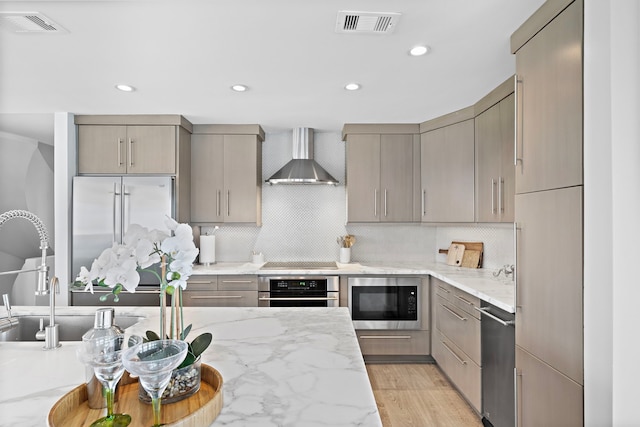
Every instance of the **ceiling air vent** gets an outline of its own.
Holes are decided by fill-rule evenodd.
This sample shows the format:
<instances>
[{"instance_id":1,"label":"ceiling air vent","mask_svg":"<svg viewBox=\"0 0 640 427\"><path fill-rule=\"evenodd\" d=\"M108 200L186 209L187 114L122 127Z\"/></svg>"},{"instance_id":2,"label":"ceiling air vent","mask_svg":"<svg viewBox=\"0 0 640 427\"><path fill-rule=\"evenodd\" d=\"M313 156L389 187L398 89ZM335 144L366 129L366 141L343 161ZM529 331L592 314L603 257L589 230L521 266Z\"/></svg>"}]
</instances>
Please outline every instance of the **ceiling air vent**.
<instances>
[{"instance_id":1,"label":"ceiling air vent","mask_svg":"<svg viewBox=\"0 0 640 427\"><path fill-rule=\"evenodd\" d=\"M47 33L51 34L60 33L68 33L65 29L42 14L38 12L0 12L0 26L15 33Z\"/></svg>"},{"instance_id":2,"label":"ceiling air vent","mask_svg":"<svg viewBox=\"0 0 640 427\"><path fill-rule=\"evenodd\" d=\"M340 33L363 34L389 34L393 32L401 15L400 13L386 12L366 12L344 11L339 11L336 24L336 32Z\"/></svg>"}]
</instances>

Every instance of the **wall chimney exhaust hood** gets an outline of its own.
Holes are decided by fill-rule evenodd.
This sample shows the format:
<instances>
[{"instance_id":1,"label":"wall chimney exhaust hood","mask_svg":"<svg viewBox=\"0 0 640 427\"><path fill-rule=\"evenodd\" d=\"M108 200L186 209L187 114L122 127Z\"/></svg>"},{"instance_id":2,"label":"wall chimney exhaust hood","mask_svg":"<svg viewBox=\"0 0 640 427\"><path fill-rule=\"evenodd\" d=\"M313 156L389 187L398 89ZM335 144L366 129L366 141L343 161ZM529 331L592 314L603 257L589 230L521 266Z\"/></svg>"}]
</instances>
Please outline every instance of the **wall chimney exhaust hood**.
<instances>
[{"instance_id":1,"label":"wall chimney exhaust hood","mask_svg":"<svg viewBox=\"0 0 640 427\"><path fill-rule=\"evenodd\" d=\"M320 166L313 158L313 151L314 147L313 140L313 129L309 128L295 128L293 131L293 150L292 155L293 159L286 164L268 179L264 181L270 184L320 184L337 185L338 181Z\"/></svg>"}]
</instances>

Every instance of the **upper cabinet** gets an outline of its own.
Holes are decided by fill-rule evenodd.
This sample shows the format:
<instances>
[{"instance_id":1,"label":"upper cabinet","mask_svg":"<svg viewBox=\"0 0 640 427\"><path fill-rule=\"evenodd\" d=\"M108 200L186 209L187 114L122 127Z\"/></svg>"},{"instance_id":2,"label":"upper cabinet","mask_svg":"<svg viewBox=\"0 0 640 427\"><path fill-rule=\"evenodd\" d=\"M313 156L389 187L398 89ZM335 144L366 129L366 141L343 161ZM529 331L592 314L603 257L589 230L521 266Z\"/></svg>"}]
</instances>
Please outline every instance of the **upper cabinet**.
<instances>
[{"instance_id":1,"label":"upper cabinet","mask_svg":"<svg viewBox=\"0 0 640 427\"><path fill-rule=\"evenodd\" d=\"M262 143L265 133L259 125L195 125L192 139L191 164L191 223L250 223L261 225L262 163Z\"/></svg>"},{"instance_id":2,"label":"upper cabinet","mask_svg":"<svg viewBox=\"0 0 640 427\"><path fill-rule=\"evenodd\" d=\"M357 125L345 124L343 131L343 138L346 142L347 222L412 222L417 220L415 188L419 171L419 158L418 125Z\"/></svg>"},{"instance_id":3,"label":"upper cabinet","mask_svg":"<svg viewBox=\"0 0 640 427\"><path fill-rule=\"evenodd\" d=\"M187 131L186 136L191 132L191 124L179 116L159 116L75 116L75 122L78 126L78 174L165 174L174 175L178 173L178 163L181 140L181 127Z\"/></svg>"},{"instance_id":4,"label":"upper cabinet","mask_svg":"<svg viewBox=\"0 0 640 427\"><path fill-rule=\"evenodd\" d=\"M190 220L190 190L191 138L192 124L180 115L76 115L74 119L78 129L77 148L78 157L77 174L100 174L119 175L132 174L171 175L175 177L175 197L176 219L182 223Z\"/></svg>"},{"instance_id":5,"label":"upper cabinet","mask_svg":"<svg viewBox=\"0 0 640 427\"><path fill-rule=\"evenodd\" d=\"M475 169L476 175L475 184L476 222L514 222L515 173L514 158L514 137L515 133L514 98L514 79L510 78L475 105L476 114L475 121Z\"/></svg>"},{"instance_id":6,"label":"upper cabinet","mask_svg":"<svg viewBox=\"0 0 640 427\"><path fill-rule=\"evenodd\" d=\"M474 131L473 106L421 124L421 188L420 201L422 222L474 222Z\"/></svg>"},{"instance_id":7,"label":"upper cabinet","mask_svg":"<svg viewBox=\"0 0 640 427\"><path fill-rule=\"evenodd\" d=\"M518 126L516 150L516 194L572 186L583 184L582 169L583 161L582 144L582 15L575 19L567 18L571 14L564 13L516 50L517 83L516 88L516 102ZM550 4L546 9L566 7L567 1ZM512 47L519 40L512 38ZM531 33L540 29L536 27Z\"/></svg>"}]
</instances>

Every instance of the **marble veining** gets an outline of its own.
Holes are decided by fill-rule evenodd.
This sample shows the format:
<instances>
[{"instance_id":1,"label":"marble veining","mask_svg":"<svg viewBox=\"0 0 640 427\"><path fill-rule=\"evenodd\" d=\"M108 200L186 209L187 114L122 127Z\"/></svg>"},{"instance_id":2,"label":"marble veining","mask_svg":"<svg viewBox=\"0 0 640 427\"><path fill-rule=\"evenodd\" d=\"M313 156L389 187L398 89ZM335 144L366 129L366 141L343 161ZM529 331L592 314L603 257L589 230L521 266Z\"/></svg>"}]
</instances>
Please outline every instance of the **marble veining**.
<instances>
[{"instance_id":1,"label":"marble veining","mask_svg":"<svg viewBox=\"0 0 640 427\"><path fill-rule=\"evenodd\" d=\"M422 276L431 275L510 313L515 313L515 288L513 280L502 275L497 278L492 275L495 270L458 267L434 262L391 262L387 263L378 262L374 263L351 263L345 264L337 263L337 270L274 270L260 269L264 264L240 263L221 263L208 266L198 265L194 267L194 275L210 274L215 275L233 275L237 274L258 275L338 275L342 276L357 275L418 275Z\"/></svg>"},{"instance_id":2,"label":"marble veining","mask_svg":"<svg viewBox=\"0 0 640 427\"><path fill-rule=\"evenodd\" d=\"M193 324L192 337L209 330L214 337L212 346L203 354L203 362L216 368L223 376L224 407L212 426L310 426L368 426L377 427L382 425L349 314L345 308L199 308L186 307L184 311L186 322ZM84 368L75 357L76 342L64 342L61 348L51 351L42 351L42 343L3 343L0 348L0 425L42 426L52 405L67 392L84 381ZM116 307L116 321L119 314L145 316L140 322L126 329L127 334L143 334L147 329L158 330L158 309L154 307L120 307ZM60 314L93 314L94 307L61 307ZM43 307L13 307L15 315L44 314Z\"/></svg>"}]
</instances>

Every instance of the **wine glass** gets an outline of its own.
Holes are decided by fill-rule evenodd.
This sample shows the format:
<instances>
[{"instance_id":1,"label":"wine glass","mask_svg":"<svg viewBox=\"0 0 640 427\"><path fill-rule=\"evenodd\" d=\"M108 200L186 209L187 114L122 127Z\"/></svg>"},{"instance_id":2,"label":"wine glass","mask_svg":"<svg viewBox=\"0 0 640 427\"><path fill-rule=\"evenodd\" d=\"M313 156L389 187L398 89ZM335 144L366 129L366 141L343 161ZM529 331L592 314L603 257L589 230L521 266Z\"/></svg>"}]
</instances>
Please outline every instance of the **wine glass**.
<instances>
[{"instance_id":1,"label":"wine glass","mask_svg":"<svg viewBox=\"0 0 640 427\"><path fill-rule=\"evenodd\" d=\"M179 366L187 355L188 346L186 342L178 340L157 340L142 343L126 350L122 356L122 361L127 371L134 376L138 376L140 382L151 398L154 418L154 427L160 426L160 414L161 396L170 381L172 370Z\"/></svg>"},{"instance_id":2,"label":"wine glass","mask_svg":"<svg viewBox=\"0 0 640 427\"><path fill-rule=\"evenodd\" d=\"M124 427L130 424L131 420L131 416L127 414L114 414L113 410L115 391L116 386L124 372L124 367L122 361L122 355L124 347L124 333L112 333L101 336L98 336L87 339L84 338L80 346L77 350L77 356L82 362L92 367L96 377L103 387L107 404L107 415L97 420L91 424L91 427ZM142 338L138 336L133 336L129 338L129 346L136 345L142 342Z\"/></svg>"}]
</instances>

